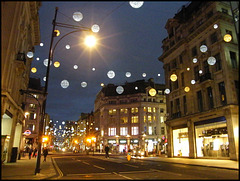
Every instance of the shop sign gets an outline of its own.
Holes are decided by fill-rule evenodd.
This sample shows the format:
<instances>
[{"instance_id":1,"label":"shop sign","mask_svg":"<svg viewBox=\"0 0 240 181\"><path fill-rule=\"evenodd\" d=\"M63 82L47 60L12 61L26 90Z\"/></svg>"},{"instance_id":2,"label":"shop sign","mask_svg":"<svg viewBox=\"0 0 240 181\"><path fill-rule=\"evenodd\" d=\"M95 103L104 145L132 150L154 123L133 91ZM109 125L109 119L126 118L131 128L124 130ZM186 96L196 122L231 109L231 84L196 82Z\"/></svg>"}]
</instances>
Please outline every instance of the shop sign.
<instances>
[{"instance_id":1,"label":"shop sign","mask_svg":"<svg viewBox=\"0 0 240 181\"><path fill-rule=\"evenodd\" d=\"M29 130L27 130L23 133L27 136L31 135L31 131Z\"/></svg>"},{"instance_id":2,"label":"shop sign","mask_svg":"<svg viewBox=\"0 0 240 181\"><path fill-rule=\"evenodd\" d=\"M133 143L138 143L138 139L131 139L130 142Z\"/></svg>"},{"instance_id":3,"label":"shop sign","mask_svg":"<svg viewBox=\"0 0 240 181\"><path fill-rule=\"evenodd\" d=\"M109 139L108 142L109 143L113 144L117 142L116 141L115 139Z\"/></svg>"},{"instance_id":4,"label":"shop sign","mask_svg":"<svg viewBox=\"0 0 240 181\"><path fill-rule=\"evenodd\" d=\"M120 139L119 142L121 144L126 144L127 142L127 140L125 139Z\"/></svg>"}]
</instances>

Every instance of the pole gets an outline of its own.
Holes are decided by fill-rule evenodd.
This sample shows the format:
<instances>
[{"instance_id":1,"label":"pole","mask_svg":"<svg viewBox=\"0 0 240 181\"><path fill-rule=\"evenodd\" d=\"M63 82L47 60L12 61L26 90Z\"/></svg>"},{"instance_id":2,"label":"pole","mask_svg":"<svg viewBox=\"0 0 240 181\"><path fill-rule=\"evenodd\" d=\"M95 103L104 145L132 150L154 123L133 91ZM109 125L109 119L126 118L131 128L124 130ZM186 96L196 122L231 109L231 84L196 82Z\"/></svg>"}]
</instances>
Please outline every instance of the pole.
<instances>
[{"instance_id":1,"label":"pole","mask_svg":"<svg viewBox=\"0 0 240 181\"><path fill-rule=\"evenodd\" d=\"M39 123L39 127L38 142L38 149L37 160L35 172L35 176L38 173L40 173L40 169L41 155L42 139L43 133L43 128L45 115L46 105L46 101L48 86L49 72L50 68L50 64L52 57L52 49L54 34L55 27L57 14L58 8L57 6L55 10L55 15L53 21L53 27L52 31L50 47L49 52L49 56L47 69L46 76L46 81L45 85L44 94L45 98L43 102L42 111L41 119Z\"/></svg>"}]
</instances>

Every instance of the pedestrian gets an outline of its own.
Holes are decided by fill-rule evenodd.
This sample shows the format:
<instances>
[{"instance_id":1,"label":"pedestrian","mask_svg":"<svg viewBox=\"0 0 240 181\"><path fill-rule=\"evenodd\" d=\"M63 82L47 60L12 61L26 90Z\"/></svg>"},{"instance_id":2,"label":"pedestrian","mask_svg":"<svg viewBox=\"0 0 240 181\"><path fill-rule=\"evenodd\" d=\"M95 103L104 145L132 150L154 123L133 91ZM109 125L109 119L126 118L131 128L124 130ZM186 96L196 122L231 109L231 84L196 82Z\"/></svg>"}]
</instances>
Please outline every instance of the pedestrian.
<instances>
[{"instance_id":1,"label":"pedestrian","mask_svg":"<svg viewBox=\"0 0 240 181\"><path fill-rule=\"evenodd\" d=\"M34 148L33 153L33 157L36 157L37 155L37 150L38 149Z\"/></svg>"},{"instance_id":2,"label":"pedestrian","mask_svg":"<svg viewBox=\"0 0 240 181\"><path fill-rule=\"evenodd\" d=\"M45 162L46 162L46 158L48 154L48 149L45 147L43 151L44 161Z\"/></svg>"},{"instance_id":3,"label":"pedestrian","mask_svg":"<svg viewBox=\"0 0 240 181\"><path fill-rule=\"evenodd\" d=\"M109 159L109 151L110 149L108 145L106 145L105 148L105 153L106 153L105 157Z\"/></svg>"},{"instance_id":4,"label":"pedestrian","mask_svg":"<svg viewBox=\"0 0 240 181\"><path fill-rule=\"evenodd\" d=\"M29 153L28 151L29 155L29 159L31 159L32 154L33 150L32 148L29 148Z\"/></svg>"}]
</instances>

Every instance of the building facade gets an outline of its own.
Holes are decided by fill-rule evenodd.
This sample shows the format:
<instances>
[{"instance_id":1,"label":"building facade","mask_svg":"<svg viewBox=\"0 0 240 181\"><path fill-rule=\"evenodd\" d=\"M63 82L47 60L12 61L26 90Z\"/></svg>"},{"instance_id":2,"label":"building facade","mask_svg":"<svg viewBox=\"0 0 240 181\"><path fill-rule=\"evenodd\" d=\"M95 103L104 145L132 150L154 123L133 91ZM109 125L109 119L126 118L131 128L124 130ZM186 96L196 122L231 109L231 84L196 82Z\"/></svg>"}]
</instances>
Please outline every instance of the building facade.
<instances>
[{"instance_id":1,"label":"building facade","mask_svg":"<svg viewBox=\"0 0 240 181\"><path fill-rule=\"evenodd\" d=\"M154 83L153 79L150 79L146 82L143 80L129 83L127 82L123 85L119 85L109 84L103 87L101 91L97 94L94 107L95 123L99 125L100 141L100 149L104 149L104 145L109 145L112 152L121 153L129 150L138 148L142 150L146 153L156 153L162 150L165 150L165 145L164 141L166 137L165 123L164 123L166 115L166 102L164 93L165 85Z\"/></svg>"},{"instance_id":2,"label":"building facade","mask_svg":"<svg viewBox=\"0 0 240 181\"><path fill-rule=\"evenodd\" d=\"M36 1L1 1L1 26L2 24L1 33L1 148L2 162L15 162L17 153L19 152L22 138L22 131L24 124L25 117L23 108L24 96L21 95L19 91L21 89L26 90L28 86L32 58L26 56L28 52L34 52L34 46L40 44L39 18L38 13L41 3Z\"/></svg>"},{"instance_id":3,"label":"building facade","mask_svg":"<svg viewBox=\"0 0 240 181\"><path fill-rule=\"evenodd\" d=\"M238 160L238 148L239 138L238 134L239 126L239 66L238 39L235 31L232 13L229 2L220 1L192 2L184 7L172 18L168 20L165 27L169 35L162 42L163 53L158 59L164 64L166 88L168 89L167 102L167 108L168 116L166 121L168 137L168 156L171 157L177 156L182 157L196 158L200 157L207 158L220 158ZM231 39L224 40L226 34Z\"/></svg>"}]
</instances>

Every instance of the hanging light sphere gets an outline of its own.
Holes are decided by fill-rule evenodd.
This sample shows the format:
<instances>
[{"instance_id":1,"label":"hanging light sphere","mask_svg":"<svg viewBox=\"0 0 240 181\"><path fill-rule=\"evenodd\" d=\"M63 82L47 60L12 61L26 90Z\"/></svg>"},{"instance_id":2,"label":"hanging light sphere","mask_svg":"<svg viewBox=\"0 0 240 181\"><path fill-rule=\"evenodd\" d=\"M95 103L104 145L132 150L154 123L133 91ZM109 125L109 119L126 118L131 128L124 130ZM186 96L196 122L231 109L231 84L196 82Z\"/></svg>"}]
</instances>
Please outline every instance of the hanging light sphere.
<instances>
[{"instance_id":1,"label":"hanging light sphere","mask_svg":"<svg viewBox=\"0 0 240 181\"><path fill-rule=\"evenodd\" d=\"M37 57L36 60L39 61L39 57Z\"/></svg>"},{"instance_id":2,"label":"hanging light sphere","mask_svg":"<svg viewBox=\"0 0 240 181\"><path fill-rule=\"evenodd\" d=\"M60 31L56 29L55 31L54 29L55 36L59 36L60 35Z\"/></svg>"},{"instance_id":3,"label":"hanging light sphere","mask_svg":"<svg viewBox=\"0 0 240 181\"><path fill-rule=\"evenodd\" d=\"M126 72L125 76L127 77L131 77L131 73L130 72Z\"/></svg>"},{"instance_id":4,"label":"hanging light sphere","mask_svg":"<svg viewBox=\"0 0 240 181\"><path fill-rule=\"evenodd\" d=\"M86 82L82 82L81 85L83 88L87 87L87 83Z\"/></svg>"},{"instance_id":5,"label":"hanging light sphere","mask_svg":"<svg viewBox=\"0 0 240 181\"><path fill-rule=\"evenodd\" d=\"M92 71L95 71L97 69L93 68L92 67Z\"/></svg>"},{"instance_id":6,"label":"hanging light sphere","mask_svg":"<svg viewBox=\"0 0 240 181\"><path fill-rule=\"evenodd\" d=\"M43 62L44 65L47 66L48 66L48 59L45 59ZM52 63L52 62L51 60L50 63L50 67Z\"/></svg>"},{"instance_id":7,"label":"hanging light sphere","mask_svg":"<svg viewBox=\"0 0 240 181\"><path fill-rule=\"evenodd\" d=\"M118 86L116 89L116 91L118 94L122 94L124 92L124 88L122 86Z\"/></svg>"},{"instance_id":8,"label":"hanging light sphere","mask_svg":"<svg viewBox=\"0 0 240 181\"><path fill-rule=\"evenodd\" d=\"M146 73L144 73L143 72L142 77L146 77Z\"/></svg>"},{"instance_id":9,"label":"hanging light sphere","mask_svg":"<svg viewBox=\"0 0 240 181\"><path fill-rule=\"evenodd\" d=\"M144 1L131 1L128 3L132 6L131 7L135 8L139 8L143 5Z\"/></svg>"},{"instance_id":10,"label":"hanging light sphere","mask_svg":"<svg viewBox=\"0 0 240 181\"><path fill-rule=\"evenodd\" d=\"M34 52L29 51L27 54L28 59L29 58L32 58L34 54L32 53Z\"/></svg>"},{"instance_id":11,"label":"hanging light sphere","mask_svg":"<svg viewBox=\"0 0 240 181\"><path fill-rule=\"evenodd\" d=\"M43 77L43 81L46 81L46 77Z\"/></svg>"},{"instance_id":12,"label":"hanging light sphere","mask_svg":"<svg viewBox=\"0 0 240 181\"><path fill-rule=\"evenodd\" d=\"M102 88L104 85L104 83L101 83Z\"/></svg>"},{"instance_id":13,"label":"hanging light sphere","mask_svg":"<svg viewBox=\"0 0 240 181\"><path fill-rule=\"evenodd\" d=\"M188 66L187 71L190 71L190 68Z\"/></svg>"},{"instance_id":14,"label":"hanging light sphere","mask_svg":"<svg viewBox=\"0 0 240 181\"><path fill-rule=\"evenodd\" d=\"M207 48L208 49L206 45L201 45L200 47L200 51L204 53L207 52Z\"/></svg>"},{"instance_id":15,"label":"hanging light sphere","mask_svg":"<svg viewBox=\"0 0 240 181\"><path fill-rule=\"evenodd\" d=\"M203 73L202 70L199 70L199 74L202 74Z\"/></svg>"},{"instance_id":16,"label":"hanging light sphere","mask_svg":"<svg viewBox=\"0 0 240 181\"><path fill-rule=\"evenodd\" d=\"M159 72L158 76L160 77L161 75Z\"/></svg>"},{"instance_id":17,"label":"hanging light sphere","mask_svg":"<svg viewBox=\"0 0 240 181\"><path fill-rule=\"evenodd\" d=\"M197 82L195 80L191 80L191 84L195 84Z\"/></svg>"},{"instance_id":18,"label":"hanging light sphere","mask_svg":"<svg viewBox=\"0 0 240 181\"><path fill-rule=\"evenodd\" d=\"M225 42L230 42L232 40L232 36L229 34L224 35L224 38L223 38Z\"/></svg>"},{"instance_id":19,"label":"hanging light sphere","mask_svg":"<svg viewBox=\"0 0 240 181\"><path fill-rule=\"evenodd\" d=\"M66 45L65 47L66 49L70 49L70 45Z\"/></svg>"},{"instance_id":20,"label":"hanging light sphere","mask_svg":"<svg viewBox=\"0 0 240 181\"><path fill-rule=\"evenodd\" d=\"M216 62L216 58L214 57L209 57L207 61L209 65L214 65Z\"/></svg>"},{"instance_id":21,"label":"hanging light sphere","mask_svg":"<svg viewBox=\"0 0 240 181\"><path fill-rule=\"evenodd\" d=\"M170 93L170 89L165 89L164 93L165 91L165 94L169 94Z\"/></svg>"},{"instance_id":22,"label":"hanging light sphere","mask_svg":"<svg viewBox=\"0 0 240 181\"><path fill-rule=\"evenodd\" d=\"M190 90L190 88L189 87L185 87L184 90L185 92L189 92Z\"/></svg>"},{"instance_id":23,"label":"hanging light sphere","mask_svg":"<svg viewBox=\"0 0 240 181\"><path fill-rule=\"evenodd\" d=\"M43 46L45 44L41 43L40 42L40 46Z\"/></svg>"},{"instance_id":24,"label":"hanging light sphere","mask_svg":"<svg viewBox=\"0 0 240 181\"><path fill-rule=\"evenodd\" d=\"M83 18L83 16L81 12L74 12L73 15L73 19L78 22L82 20Z\"/></svg>"},{"instance_id":25,"label":"hanging light sphere","mask_svg":"<svg viewBox=\"0 0 240 181\"><path fill-rule=\"evenodd\" d=\"M54 61L54 65L57 69L60 65L60 62L56 61L55 63Z\"/></svg>"},{"instance_id":26,"label":"hanging light sphere","mask_svg":"<svg viewBox=\"0 0 240 181\"><path fill-rule=\"evenodd\" d=\"M100 29L99 25L95 24L91 27L91 30L95 33L99 32L100 30Z\"/></svg>"},{"instance_id":27,"label":"hanging light sphere","mask_svg":"<svg viewBox=\"0 0 240 181\"><path fill-rule=\"evenodd\" d=\"M138 87L136 85L135 90L138 90Z\"/></svg>"},{"instance_id":28,"label":"hanging light sphere","mask_svg":"<svg viewBox=\"0 0 240 181\"><path fill-rule=\"evenodd\" d=\"M193 58L193 63L197 63L198 59L197 61L197 58Z\"/></svg>"},{"instance_id":29,"label":"hanging light sphere","mask_svg":"<svg viewBox=\"0 0 240 181\"><path fill-rule=\"evenodd\" d=\"M111 70L107 73L107 76L111 79L115 77L115 72Z\"/></svg>"},{"instance_id":30,"label":"hanging light sphere","mask_svg":"<svg viewBox=\"0 0 240 181\"><path fill-rule=\"evenodd\" d=\"M74 65L73 67L75 70L78 69L78 65Z\"/></svg>"},{"instance_id":31,"label":"hanging light sphere","mask_svg":"<svg viewBox=\"0 0 240 181\"><path fill-rule=\"evenodd\" d=\"M36 73L37 71L37 70L34 66L31 70L32 73Z\"/></svg>"},{"instance_id":32,"label":"hanging light sphere","mask_svg":"<svg viewBox=\"0 0 240 181\"><path fill-rule=\"evenodd\" d=\"M157 92L156 91L154 88L151 88L149 91L149 95L151 96L155 96Z\"/></svg>"},{"instance_id":33,"label":"hanging light sphere","mask_svg":"<svg viewBox=\"0 0 240 181\"><path fill-rule=\"evenodd\" d=\"M67 80L63 80L62 82L61 80L61 87L63 88L67 88L69 86L69 82Z\"/></svg>"},{"instance_id":34,"label":"hanging light sphere","mask_svg":"<svg viewBox=\"0 0 240 181\"><path fill-rule=\"evenodd\" d=\"M218 28L218 24L214 24L213 26L215 30L216 29Z\"/></svg>"},{"instance_id":35,"label":"hanging light sphere","mask_svg":"<svg viewBox=\"0 0 240 181\"><path fill-rule=\"evenodd\" d=\"M170 80L174 82L175 81L177 80L177 75L176 74L172 74L170 77Z\"/></svg>"}]
</instances>

